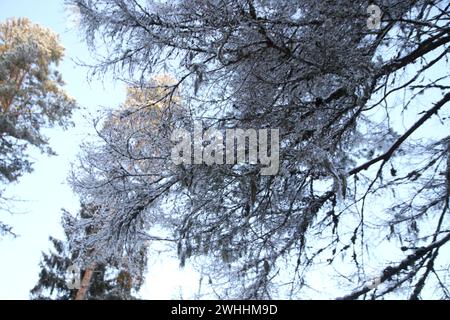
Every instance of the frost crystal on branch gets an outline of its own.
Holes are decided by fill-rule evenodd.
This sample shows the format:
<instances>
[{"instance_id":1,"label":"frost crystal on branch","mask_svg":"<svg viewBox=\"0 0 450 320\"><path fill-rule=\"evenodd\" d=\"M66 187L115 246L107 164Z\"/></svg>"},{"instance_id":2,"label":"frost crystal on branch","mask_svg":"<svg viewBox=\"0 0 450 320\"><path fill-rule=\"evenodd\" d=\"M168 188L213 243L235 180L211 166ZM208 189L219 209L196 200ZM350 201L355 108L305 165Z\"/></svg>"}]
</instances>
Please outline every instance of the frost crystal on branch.
<instances>
[{"instance_id":1,"label":"frost crystal on branch","mask_svg":"<svg viewBox=\"0 0 450 320\"><path fill-rule=\"evenodd\" d=\"M369 1L341 0L337 1L193 0L171 2L108 0L71 0L80 10L86 39L93 49L97 41L106 40L110 51L93 72L111 72L122 79L125 72L142 83L161 72L172 71L176 80L167 85L157 85L165 93L153 99L164 104L157 119L151 118L153 102L136 101L139 107L121 113L117 119L107 114L107 124L99 130L100 143L87 146L72 182L76 191L84 198L102 207L101 213L91 222L99 231L83 243L119 256L144 239L173 241L182 266L189 261L200 263L210 280L210 296L252 299L282 297L299 298L317 294L313 289L319 265L321 278L328 274L335 291L348 290L353 298L411 297L430 296L441 295L448 298L448 282L442 270L448 269L448 214L448 139L443 128L448 112L448 47L450 40L448 22L449 7L445 1L379 1L380 24L378 29L367 28ZM280 129L279 172L276 176L261 176L258 167L244 164L200 164L173 166L169 160L172 143L169 139L175 129L189 130L197 120L204 128ZM409 252L399 251L396 259L380 251L381 247L396 251L407 242ZM421 141L416 134L431 125L440 128ZM377 286L359 290L369 279L381 279ZM170 237L151 237L148 230L157 230Z\"/></svg>"}]
</instances>

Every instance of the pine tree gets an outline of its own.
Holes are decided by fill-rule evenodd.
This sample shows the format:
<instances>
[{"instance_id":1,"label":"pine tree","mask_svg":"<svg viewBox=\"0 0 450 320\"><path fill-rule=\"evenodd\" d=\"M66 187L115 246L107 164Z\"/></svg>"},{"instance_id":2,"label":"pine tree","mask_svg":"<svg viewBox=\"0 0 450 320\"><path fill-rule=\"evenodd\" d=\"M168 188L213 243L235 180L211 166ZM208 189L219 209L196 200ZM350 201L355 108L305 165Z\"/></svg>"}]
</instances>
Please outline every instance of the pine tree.
<instances>
[{"instance_id":1,"label":"pine tree","mask_svg":"<svg viewBox=\"0 0 450 320\"><path fill-rule=\"evenodd\" d=\"M0 24L0 201L2 197L3 185L16 181L23 174L32 170L32 164L26 151L32 146L49 155L54 155L53 150L49 148L47 138L42 134L42 129L57 126L65 128L71 124L69 120L76 106L75 102L63 89L64 83L60 74L55 68L63 57L64 49L59 42L58 36L48 29L33 23L26 18L12 18ZM10 228L0 222L0 234L10 232Z\"/></svg>"},{"instance_id":2,"label":"pine tree","mask_svg":"<svg viewBox=\"0 0 450 320\"><path fill-rule=\"evenodd\" d=\"M159 178L160 173L170 169L171 164L166 160L171 148L170 132L174 125L183 121L184 113L177 90L172 89L176 86L176 81L172 77L159 75L153 78L145 84L129 86L127 97L122 106L117 110L107 111L102 123L96 122L99 127L97 131L104 145L98 146L97 141L81 146L87 152L82 154L80 160L85 163L85 167L90 167L97 161L106 161L91 172L97 177L98 172L106 182L112 176L118 174L126 177L133 175L132 181L116 179L117 185L112 188L110 192L121 193L129 199L120 203L102 201L102 205L98 205L98 212L90 219L81 223L77 228L83 228L85 222L90 224L94 231L81 241L77 242L85 260L90 260L92 256L89 243L95 243L96 251L95 260L104 260L111 256L115 257L116 263L120 264L124 258L128 260L129 265L133 265L132 257L136 255L143 244L154 239L143 232L138 232L152 226L150 221L141 219L141 212L147 210L152 202L157 200L159 193L170 185L170 181L164 181ZM115 220L116 216L115 211L122 206L127 206L127 203L134 204L127 209L131 215L126 219ZM151 200L145 199L141 193L130 192L120 186L127 186L128 181L134 183L145 195L154 194ZM109 233L105 226L110 224L118 226L120 230L119 240L123 245L117 242L117 237L111 238ZM87 193L80 196L83 202L97 204L98 199ZM153 189L145 189L146 184L153 182L161 184L161 190ZM122 159L111 161L111 157L116 151L123 155ZM72 176L74 190L77 190L78 179L82 176ZM94 189L99 181L92 179ZM113 150L109 148L117 143ZM154 215L166 213L160 211ZM109 169L104 172L103 167ZM139 259L134 262L140 263ZM103 195L108 196L109 192Z\"/></svg>"}]
</instances>

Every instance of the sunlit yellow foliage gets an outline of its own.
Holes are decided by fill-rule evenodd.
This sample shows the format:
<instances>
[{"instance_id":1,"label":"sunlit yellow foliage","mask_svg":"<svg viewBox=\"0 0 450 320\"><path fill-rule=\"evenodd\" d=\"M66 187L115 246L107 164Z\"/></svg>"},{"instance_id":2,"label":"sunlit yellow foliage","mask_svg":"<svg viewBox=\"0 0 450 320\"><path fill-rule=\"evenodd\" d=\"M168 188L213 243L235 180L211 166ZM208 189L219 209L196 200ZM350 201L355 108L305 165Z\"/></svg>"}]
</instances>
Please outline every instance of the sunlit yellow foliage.
<instances>
[{"instance_id":1,"label":"sunlit yellow foliage","mask_svg":"<svg viewBox=\"0 0 450 320\"><path fill-rule=\"evenodd\" d=\"M158 75L153 78L149 87L147 88L143 88L139 86L129 86L127 89L127 97L124 106L126 108L141 107L145 105L151 106L154 109L163 109L167 104L167 98L171 98L172 102L179 102L179 97L177 94L171 95L171 90L170 86L176 85L176 81L171 75L161 74L163 75ZM172 95L169 97L167 96Z\"/></svg>"},{"instance_id":2,"label":"sunlit yellow foliage","mask_svg":"<svg viewBox=\"0 0 450 320\"><path fill-rule=\"evenodd\" d=\"M62 59L64 52L64 48L59 44L59 40L57 35L49 29L32 23L28 18L11 18L0 24L0 53L5 59L9 58L8 72L0 77L0 86L4 86L8 85L12 88L8 91L2 91L0 98L1 109L5 113L9 111L19 90L21 89L28 76L33 76L36 80L41 82L41 89L44 93L65 94L59 89L58 85L63 84L61 79L50 77L51 70L49 66L53 63L57 64Z\"/></svg>"},{"instance_id":3,"label":"sunlit yellow foliage","mask_svg":"<svg viewBox=\"0 0 450 320\"><path fill-rule=\"evenodd\" d=\"M179 91L176 87L178 82L171 75L157 75L144 85L128 86L126 100L117 111L110 114L103 125L104 129L115 136L115 139L122 139L127 140L128 150L136 160L128 164L122 164L126 169L130 171L136 170L144 172L148 172L150 167L154 165L154 161L149 160L149 157L160 157L160 147L158 142L162 135L166 134L167 127L171 127L171 115L182 112L181 99Z\"/></svg>"},{"instance_id":4,"label":"sunlit yellow foliage","mask_svg":"<svg viewBox=\"0 0 450 320\"><path fill-rule=\"evenodd\" d=\"M171 75L162 74L154 77L150 82L143 86L128 86L126 99L119 109L119 114L111 117L106 121L105 126L111 126L111 125L130 128L154 127L158 125L163 113L169 108L178 108L181 100L178 91L172 87L178 83Z\"/></svg>"}]
</instances>

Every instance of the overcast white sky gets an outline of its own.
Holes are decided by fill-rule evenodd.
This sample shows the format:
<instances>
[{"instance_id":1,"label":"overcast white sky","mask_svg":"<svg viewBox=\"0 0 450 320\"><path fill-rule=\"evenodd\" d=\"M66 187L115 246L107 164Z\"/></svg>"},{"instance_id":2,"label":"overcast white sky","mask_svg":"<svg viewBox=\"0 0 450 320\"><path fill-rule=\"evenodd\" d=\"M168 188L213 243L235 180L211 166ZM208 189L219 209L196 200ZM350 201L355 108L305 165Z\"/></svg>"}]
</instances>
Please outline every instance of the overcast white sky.
<instances>
[{"instance_id":1,"label":"overcast white sky","mask_svg":"<svg viewBox=\"0 0 450 320\"><path fill-rule=\"evenodd\" d=\"M76 126L66 131L51 129L46 131L52 147L59 155L54 157L43 156L36 152L31 152L35 163L33 173L24 175L17 184L7 186L7 196L16 198L21 201L10 201L10 205L16 214L13 215L0 211L0 220L14 227L14 232L21 235L15 239L7 237L0 240L0 299L29 299L29 291L36 283L39 271L38 265L42 251L46 251L51 247L48 239L50 235L61 238L63 234L60 222L61 207L76 213L80 203L65 181L71 164L75 160L81 141L94 132L88 121L89 115L104 107L114 107L124 100L125 88L123 84L111 82L107 75L104 80L87 82L87 70L75 64L73 58L89 62L90 54L70 19L63 0L48 0L44 1L28 0L0 0L0 22L9 17L27 17L34 22L50 28L60 35L60 39L66 50L65 58L59 67L65 81L68 93L75 98L82 108L75 115L74 119ZM177 260L164 257L152 257L147 282L141 292L142 298L159 299L180 298L180 293L185 299L192 293L199 279L192 272L179 270Z\"/></svg>"}]
</instances>

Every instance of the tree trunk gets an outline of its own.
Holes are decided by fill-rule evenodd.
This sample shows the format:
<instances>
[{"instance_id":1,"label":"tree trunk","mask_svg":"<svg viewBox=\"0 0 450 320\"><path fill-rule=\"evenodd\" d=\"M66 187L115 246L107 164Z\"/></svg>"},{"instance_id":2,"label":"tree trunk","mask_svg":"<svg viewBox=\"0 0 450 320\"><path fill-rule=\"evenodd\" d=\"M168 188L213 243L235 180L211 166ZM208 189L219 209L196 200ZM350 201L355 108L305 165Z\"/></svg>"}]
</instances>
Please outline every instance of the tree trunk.
<instances>
[{"instance_id":1,"label":"tree trunk","mask_svg":"<svg viewBox=\"0 0 450 320\"><path fill-rule=\"evenodd\" d=\"M94 272L95 266L95 264L86 269L81 282L80 288L77 292L75 299L76 300L85 300L87 292L90 286L91 280Z\"/></svg>"}]
</instances>

